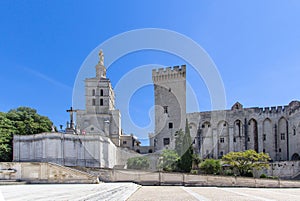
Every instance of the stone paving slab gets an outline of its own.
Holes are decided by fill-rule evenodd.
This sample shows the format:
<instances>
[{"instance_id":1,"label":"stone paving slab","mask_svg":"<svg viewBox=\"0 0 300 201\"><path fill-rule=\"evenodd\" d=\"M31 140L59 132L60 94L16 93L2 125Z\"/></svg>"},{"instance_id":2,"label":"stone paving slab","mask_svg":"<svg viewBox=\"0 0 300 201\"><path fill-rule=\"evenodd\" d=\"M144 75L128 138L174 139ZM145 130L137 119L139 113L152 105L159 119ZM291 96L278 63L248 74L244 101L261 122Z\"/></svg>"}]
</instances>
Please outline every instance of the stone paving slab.
<instances>
[{"instance_id":1,"label":"stone paving slab","mask_svg":"<svg viewBox=\"0 0 300 201\"><path fill-rule=\"evenodd\" d=\"M128 200L129 201L154 201L163 200L182 201L184 200L189 201L197 201L197 199L187 192L182 189L181 187L177 186L142 186L139 190L134 193Z\"/></svg>"},{"instance_id":2,"label":"stone paving slab","mask_svg":"<svg viewBox=\"0 0 300 201\"><path fill-rule=\"evenodd\" d=\"M80 201L84 200L93 201L99 200L120 201L124 200L133 201L165 201L193 201L197 200L206 201L252 201L256 200L271 201L300 201L300 188L283 189L265 188L235 188L203 187L164 186L142 186L132 183L102 183L100 184L54 184L24 185L14 185L0 186L0 201L5 200L14 200L18 201L35 200L69 200Z\"/></svg>"},{"instance_id":3,"label":"stone paving slab","mask_svg":"<svg viewBox=\"0 0 300 201\"><path fill-rule=\"evenodd\" d=\"M159 186L143 186L133 194L127 201L135 201L139 200L148 201L157 201L155 200L168 201L190 200L211 201L255 201L259 200L268 201L300 201L300 188L286 189L255 188L230 188L208 187L189 187Z\"/></svg>"},{"instance_id":4,"label":"stone paving slab","mask_svg":"<svg viewBox=\"0 0 300 201\"><path fill-rule=\"evenodd\" d=\"M132 183L103 183L99 184L59 184L25 185L21 185L13 186L15 185L4 186L0 186L0 201L1 199L1 193L3 200L12 200L16 201L35 200L70 200L75 201L90 200L106 200L113 201L126 200L133 193L139 188L139 185Z\"/></svg>"}]
</instances>

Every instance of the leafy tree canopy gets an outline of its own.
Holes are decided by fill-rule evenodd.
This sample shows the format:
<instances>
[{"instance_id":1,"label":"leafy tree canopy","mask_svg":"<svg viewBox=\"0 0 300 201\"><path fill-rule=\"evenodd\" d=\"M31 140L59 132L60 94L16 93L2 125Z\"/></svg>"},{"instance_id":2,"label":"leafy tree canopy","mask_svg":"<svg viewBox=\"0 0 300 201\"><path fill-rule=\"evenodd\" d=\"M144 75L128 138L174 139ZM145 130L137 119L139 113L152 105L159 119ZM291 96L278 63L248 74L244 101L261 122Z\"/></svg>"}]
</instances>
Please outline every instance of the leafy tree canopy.
<instances>
[{"instance_id":1,"label":"leafy tree canopy","mask_svg":"<svg viewBox=\"0 0 300 201\"><path fill-rule=\"evenodd\" d=\"M0 112L0 161L10 161L10 160L12 157L12 138L13 134L16 130L14 126L13 125L12 121L7 118L5 113Z\"/></svg>"},{"instance_id":2,"label":"leafy tree canopy","mask_svg":"<svg viewBox=\"0 0 300 201\"><path fill-rule=\"evenodd\" d=\"M165 171L175 171L177 168L177 163L179 159L180 158L175 150L164 149L160 157L159 166L159 168L164 170Z\"/></svg>"},{"instance_id":3,"label":"leafy tree canopy","mask_svg":"<svg viewBox=\"0 0 300 201\"><path fill-rule=\"evenodd\" d=\"M222 159L225 163L229 164L232 168L234 168L238 171L241 176L245 176L246 175L254 169L259 169L266 168L270 167L268 161L271 159L268 154L262 152L260 153L255 152L257 151L251 150L247 150L243 152L231 152L223 156Z\"/></svg>"},{"instance_id":4,"label":"leafy tree canopy","mask_svg":"<svg viewBox=\"0 0 300 201\"><path fill-rule=\"evenodd\" d=\"M52 124L53 124L48 117L42 116L38 114L36 110L28 107L19 107L19 108L11 110L6 114L6 117L13 122L13 124L16 129L16 133L13 134L16 134L23 135L34 134L51 131Z\"/></svg>"},{"instance_id":5,"label":"leafy tree canopy","mask_svg":"<svg viewBox=\"0 0 300 201\"><path fill-rule=\"evenodd\" d=\"M50 121L48 117L42 116L38 114L36 110L28 107L19 107L19 108L11 110L7 113L0 112L0 161L12 161L12 144L13 134L25 135L34 134L51 131L52 122Z\"/></svg>"}]
</instances>

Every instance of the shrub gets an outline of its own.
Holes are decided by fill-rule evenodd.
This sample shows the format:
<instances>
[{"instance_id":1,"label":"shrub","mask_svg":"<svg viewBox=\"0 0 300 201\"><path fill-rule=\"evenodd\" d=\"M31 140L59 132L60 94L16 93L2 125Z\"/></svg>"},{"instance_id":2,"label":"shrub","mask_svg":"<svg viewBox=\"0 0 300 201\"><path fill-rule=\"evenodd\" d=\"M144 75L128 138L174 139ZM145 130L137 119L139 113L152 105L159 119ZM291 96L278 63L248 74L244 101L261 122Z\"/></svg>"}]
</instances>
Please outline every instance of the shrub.
<instances>
[{"instance_id":1,"label":"shrub","mask_svg":"<svg viewBox=\"0 0 300 201\"><path fill-rule=\"evenodd\" d=\"M224 175L229 176L235 176L235 175L232 170L225 170L223 173Z\"/></svg>"},{"instance_id":2,"label":"shrub","mask_svg":"<svg viewBox=\"0 0 300 201\"><path fill-rule=\"evenodd\" d=\"M264 174L262 174L261 173L260 178L266 178L268 177Z\"/></svg>"},{"instance_id":3,"label":"shrub","mask_svg":"<svg viewBox=\"0 0 300 201\"><path fill-rule=\"evenodd\" d=\"M253 177L253 173L250 171L246 172L243 176L248 177Z\"/></svg>"},{"instance_id":4,"label":"shrub","mask_svg":"<svg viewBox=\"0 0 300 201\"><path fill-rule=\"evenodd\" d=\"M211 159L207 159L201 163L200 164L200 169L205 172L203 173L210 174L219 174L221 169L221 165L219 160Z\"/></svg>"},{"instance_id":5,"label":"shrub","mask_svg":"<svg viewBox=\"0 0 300 201\"><path fill-rule=\"evenodd\" d=\"M250 172L254 169L258 170L269 167L269 165L268 161L271 159L268 154L262 152L258 153L254 150L245 150L247 151L239 152L231 152L223 156L222 159L226 164L230 165L231 168L233 168L238 171L240 176L254 176Z\"/></svg>"},{"instance_id":6,"label":"shrub","mask_svg":"<svg viewBox=\"0 0 300 201\"><path fill-rule=\"evenodd\" d=\"M138 169L136 170L148 169L150 165L150 162L148 158L144 156L140 157L136 157L130 158L127 160L127 168L130 169Z\"/></svg>"}]
</instances>

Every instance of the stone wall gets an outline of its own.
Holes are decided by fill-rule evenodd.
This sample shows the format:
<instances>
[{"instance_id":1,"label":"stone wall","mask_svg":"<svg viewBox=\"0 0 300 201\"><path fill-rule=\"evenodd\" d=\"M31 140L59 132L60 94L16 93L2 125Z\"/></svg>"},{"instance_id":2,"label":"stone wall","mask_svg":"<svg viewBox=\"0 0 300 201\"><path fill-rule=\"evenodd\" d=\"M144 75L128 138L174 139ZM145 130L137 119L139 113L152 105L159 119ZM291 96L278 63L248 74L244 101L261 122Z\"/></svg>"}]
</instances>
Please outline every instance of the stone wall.
<instances>
[{"instance_id":1,"label":"stone wall","mask_svg":"<svg viewBox=\"0 0 300 201\"><path fill-rule=\"evenodd\" d=\"M197 186L215 186L222 187L220 186L229 187L268 187L272 188L287 187L295 187L300 188L300 181L293 181L273 179L260 179L256 178L236 177L223 176L203 175L199 175L176 173L150 172L145 171L115 170L116 169L108 170L103 170L98 171L92 171L93 173L98 175L100 179L104 181L119 182L134 182L143 185L174 185Z\"/></svg>"},{"instance_id":2,"label":"stone wall","mask_svg":"<svg viewBox=\"0 0 300 201\"><path fill-rule=\"evenodd\" d=\"M227 110L223 110L191 113L186 114L186 69L184 65L180 67L153 69L152 76L154 87L155 113L155 134L150 136L150 141L156 151L168 148L173 149L175 142L175 134L180 128L184 130L185 124L185 119L188 119L190 129L190 133L194 143L194 146L201 158L220 158L224 155L232 151L237 152L252 149L258 152L264 152L269 154L273 161L300 160L300 101L291 101L288 105L282 106L276 106L260 108L260 107L243 108L243 105L238 102L233 105L231 109Z\"/></svg>"},{"instance_id":3,"label":"stone wall","mask_svg":"<svg viewBox=\"0 0 300 201\"><path fill-rule=\"evenodd\" d=\"M125 165L128 158L136 156L133 152L128 150L117 147L115 145L109 138L98 135L79 135L56 133L43 133L34 135L22 136L15 135L13 141L13 150L14 162L51 162L67 166L95 167L102 168L112 168L116 165Z\"/></svg>"},{"instance_id":4,"label":"stone wall","mask_svg":"<svg viewBox=\"0 0 300 201\"><path fill-rule=\"evenodd\" d=\"M120 146L117 150L117 156L116 154L117 164L126 166L127 160L130 158L134 157L141 156L141 154L139 154L136 152L132 150L126 148L122 148Z\"/></svg>"},{"instance_id":5,"label":"stone wall","mask_svg":"<svg viewBox=\"0 0 300 201\"><path fill-rule=\"evenodd\" d=\"M271 163L269 169L266 170L254 171L254 176L256 177L260 177L260 175L264 173L265 174L269 176L274 176L283 179L295 179L296 177L298 178L300 174L300 161L284 161L280 162L277 162Z\"/></svg>"},{"instance_id":6,"label":"stone wall","mask_svg":"<svg viewBox=\"0 0 300 201\"><path fill-rule=\"evenodd\" d=\"M80 171L75 169L68 168L60 165L49 163L44 163L30 162L32 163L24 162L0 162L0 180L16 180L25 181L29 183L99 183L98 177L85 172Z\"/></svg>"},{"instance_id":7,"label":"stone wall","mask_svg":"<svg viewBox=\"0 0 300 201\"><path fill-rule=\"evenodd\" d=\"M264 152L269 154L273 161L294 160L300 160L300 147L299 143L300 139L300 114L299 101L292 101L289 105L283 106L259 108L260 107L248 108L243 108L241 104L237 103L229 110L214 111L190 113L187 116L189 123L191 136L195 141L194 148L198 151L201 158L218 158L232 151L243 151L248 149L252 149L258 152Z\"/></svg>"}]
</instances>

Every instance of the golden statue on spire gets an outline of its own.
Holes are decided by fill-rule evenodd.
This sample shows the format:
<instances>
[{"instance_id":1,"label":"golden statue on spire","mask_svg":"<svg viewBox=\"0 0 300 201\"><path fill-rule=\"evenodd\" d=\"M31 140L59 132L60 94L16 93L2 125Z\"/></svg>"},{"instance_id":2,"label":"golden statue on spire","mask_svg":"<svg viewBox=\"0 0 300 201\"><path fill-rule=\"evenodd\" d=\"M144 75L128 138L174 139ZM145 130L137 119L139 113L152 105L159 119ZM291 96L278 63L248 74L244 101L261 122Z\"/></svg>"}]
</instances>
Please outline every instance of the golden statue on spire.
<instances>
[{"instance_id":1,"label":"golden statue on spire","mask_svg":"<svg viewBox=\"0 0 300 201\"><path fill-rule=\"evenodd\" d=\"M99 61L100 65L104 65L104 57L103 52L104 51L100 50L98 55L99 57Z\"/></svg>"}]
</instances>

